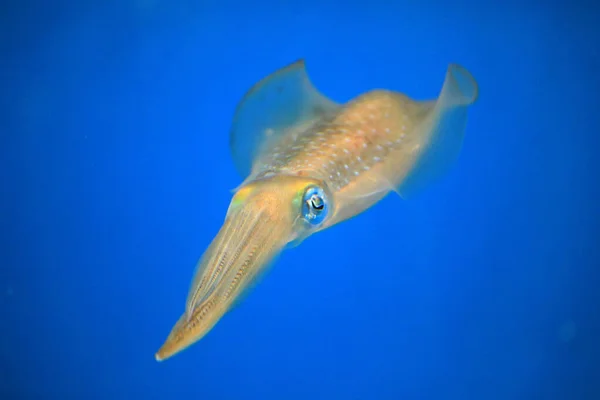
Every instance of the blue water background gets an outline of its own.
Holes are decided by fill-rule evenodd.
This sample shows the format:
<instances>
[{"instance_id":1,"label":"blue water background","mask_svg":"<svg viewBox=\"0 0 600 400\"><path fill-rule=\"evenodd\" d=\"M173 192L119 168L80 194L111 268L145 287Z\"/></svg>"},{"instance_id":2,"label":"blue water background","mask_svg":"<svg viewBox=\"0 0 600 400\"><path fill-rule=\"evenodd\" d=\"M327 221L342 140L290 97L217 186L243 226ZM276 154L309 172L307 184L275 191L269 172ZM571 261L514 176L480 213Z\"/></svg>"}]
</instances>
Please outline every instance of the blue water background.
<instances>
[{"instance_id":1,"label":"blue water background","mask_svg":"<svg viewBox=\"0 0 600 400\"><path fill-rule=\"evenodd\" d=\"M593 2L362 2L222 2L160 1L4 1L0 21L0 399L357 399L502 399L546 399L591 400L600 398L600 187L598 150L600 146L600 7ZM222 223L233 190L241 181L229 156L228 133L234 108L243 94L257 80L302 57L317 88L339 102L373 88L397 89L421 100L437 96L449 62L466 66L480 82L480 100L471 108L462 155L444 180L407 202L393 195L355 219L313 236L297 248L287 251L257 288L201 342L162 364L153 355L182 311L194 265Z\"/></svg>"}]
</instances>

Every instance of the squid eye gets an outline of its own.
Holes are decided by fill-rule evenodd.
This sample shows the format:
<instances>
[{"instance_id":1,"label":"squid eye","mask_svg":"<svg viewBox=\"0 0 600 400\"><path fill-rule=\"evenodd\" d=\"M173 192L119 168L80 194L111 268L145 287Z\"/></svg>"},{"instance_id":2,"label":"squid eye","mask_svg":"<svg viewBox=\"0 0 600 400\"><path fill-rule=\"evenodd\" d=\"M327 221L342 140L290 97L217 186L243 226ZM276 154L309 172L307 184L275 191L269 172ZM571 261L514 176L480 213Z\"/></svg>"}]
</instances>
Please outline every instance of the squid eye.
<instances>
[{"instance_id":1,"label":"squid eye","mask_svg":"<svg viewBox=\"0 0 600 400\"><path fill-rule=\"evenodd\" d=\"M303 200L303 216L306 221L313 225L319 225L327 217L328 211L328 204L326 196L323 190L318 187L311 187L305 192Z\"/></svg>"}]
</instances>

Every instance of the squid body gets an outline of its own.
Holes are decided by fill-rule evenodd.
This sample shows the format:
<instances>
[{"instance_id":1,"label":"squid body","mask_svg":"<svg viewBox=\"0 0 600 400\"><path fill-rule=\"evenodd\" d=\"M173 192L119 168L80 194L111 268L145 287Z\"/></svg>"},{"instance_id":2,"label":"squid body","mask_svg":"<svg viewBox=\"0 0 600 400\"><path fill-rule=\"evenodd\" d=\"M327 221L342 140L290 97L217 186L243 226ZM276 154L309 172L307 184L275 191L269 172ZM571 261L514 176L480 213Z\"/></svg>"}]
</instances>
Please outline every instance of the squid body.
<instances>
[{"instance_id":1,"label":"squid body","mask_svg":"<svg viewBox=\"0 0 600 400\"><path fill-rule=\"evenodd\" d=\"M343 104L336 103L316 90L306 72L304 61L300 60L275 72L257 83L247 92L236 109L230 134L230 147L235 167L245 180L235 191L222 227L198 263L188 295L184 312L155 356L158 361L171 357L204 337L257 280L284 248L296 245L309 236L359 214L375 204L390 192L396 192L403 198L409 197L447 172L458 156L464 137L468 108L478 98L478 85L467 69L455 64L449 65L440 93L436 99L419 101L390 90L371 90Z\"/></svg>"}]
</instances>

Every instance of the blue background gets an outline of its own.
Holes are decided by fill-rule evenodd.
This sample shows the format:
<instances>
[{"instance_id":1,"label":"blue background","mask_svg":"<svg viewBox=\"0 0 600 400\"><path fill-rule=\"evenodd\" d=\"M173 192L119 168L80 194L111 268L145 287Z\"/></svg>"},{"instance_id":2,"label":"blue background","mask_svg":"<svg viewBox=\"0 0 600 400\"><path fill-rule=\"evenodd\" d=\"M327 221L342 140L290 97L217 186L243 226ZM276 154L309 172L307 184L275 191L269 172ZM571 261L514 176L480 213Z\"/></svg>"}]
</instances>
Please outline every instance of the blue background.
<instances>
[{"instance_id":1,"label":"blue background","mask_svg":"<svg viewBox=\"0 0 600 400\"><path fill-rule=\"evenodd\" d=\"M600 7L581 3L516 3L384 2L306 3L121 1L120 2L3 2L0 23L0 223L0 399L369 399L600 399L600 198L599 177ZM156 363L153 355L182 311L194 265L222 223L233 189L241 182L228 153L228 134L233 110L241 96L257 80L303 56L316 87L339 102L376 87L398 90L417 98L437 97L448 63L457 62L468 68L479 81L481 97L470 111L466 140L459 161L444 180L408 202L392 195L360 216L310 238L299 247L286 252L258 287L203 340L165 363Z\"/></svg>"}]
</instances>

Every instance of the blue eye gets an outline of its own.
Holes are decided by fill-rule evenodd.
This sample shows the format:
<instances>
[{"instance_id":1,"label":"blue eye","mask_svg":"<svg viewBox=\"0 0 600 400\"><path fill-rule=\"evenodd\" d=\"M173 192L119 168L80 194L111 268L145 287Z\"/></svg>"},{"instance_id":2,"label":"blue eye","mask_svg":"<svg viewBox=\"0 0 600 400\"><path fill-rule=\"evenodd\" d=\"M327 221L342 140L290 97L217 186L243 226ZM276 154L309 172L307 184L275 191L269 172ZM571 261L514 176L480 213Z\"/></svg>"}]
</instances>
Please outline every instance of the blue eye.
<instances>
[{"instance_id":1,"label":"blue eye","mask_svg":"<svg viewBox=\"0 0 600 400\"><path fill-rule=\"evenodd\" d=\"M310 187L305 193L303 199L303 207L302 211L305 220L313 225L319 225L327 217L328 211L328 203L324 191L318 187Z\"/></svg>"}]
</instances>

